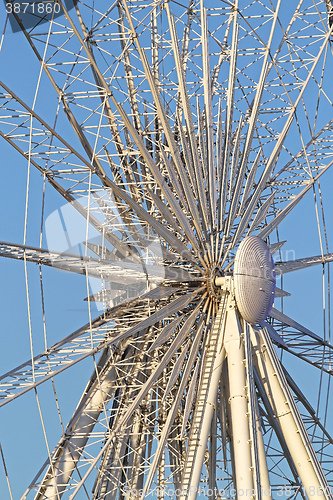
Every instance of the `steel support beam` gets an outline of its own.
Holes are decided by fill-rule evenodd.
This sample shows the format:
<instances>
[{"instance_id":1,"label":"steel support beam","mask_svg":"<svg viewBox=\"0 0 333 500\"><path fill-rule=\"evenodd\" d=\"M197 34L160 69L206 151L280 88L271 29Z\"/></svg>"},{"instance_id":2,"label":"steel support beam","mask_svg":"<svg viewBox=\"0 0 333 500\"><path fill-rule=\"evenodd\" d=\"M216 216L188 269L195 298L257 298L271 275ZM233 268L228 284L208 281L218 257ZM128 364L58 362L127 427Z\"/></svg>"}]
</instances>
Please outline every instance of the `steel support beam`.
<instances>
[{"instance_id":1,"label":"steel support beam","mask_svg":"<svg viewBox=\"0 0 333 500\"><path fill-rule=\"evenodd\" d=\"M87 396L86 401L76 421L74 421L68 438L61 443L44 478L37 494L34 500L39 500L47 498L49 500L59 500L64 492L79 460L90 435L104 407L105 403L116 388L117 373L113 365L110 370L107 369L95 382Z\"/></svg>"},{"instance_id":2,"label":"steel support beam","mask_svg":"<svg viewBox=\"0 0 333 500\"><path fill-rule=\"evenodd\" d=\"M252 341L256 355L257 367L261 378L264 383L264 387L274 412L274 416L277 421L282 432L291 456L306 493L308 497L314 496L329 500L333 498L332 494L309 437L307 433L295 402L293 398L285 377L282 367L279 362L268 333L264 329L259 333L252 329Z\"/></svg>"},{"instance_id":3,"label":"steel support beam","mask_svg":"<svg viewBox=\"0 0 333 500\"><path fill-rule=\"evenodd\" d=\"M195 500L197 496L202 469L207 446L208 437L211 430L211 424L215 409L217 393L219 386L222 367L225 356L225 350L223 347L223 342L226 326L224 311L225 307L223 299L220 304L218 313L213 326L213 336L217 335L218 339L217 342L216 355L209 384L209 387L206 401L201 403L205 405L203 414L201 427L198 434L196 442L196 453L191 468L190 480L188 488L183 478L183 490L180 500L190 499ZM214 468L216 463L210 465ZM215 328L218 331L214 332ZM188 449L188 452L192 451Z\"/></svg>"},{"instance_id":4,"label":"steel support beam","mask_svg":"<svg viewBox=\"0 0 333 500\"><path fill-rule=\"evenodd\" d=\"M246 372L244 363L245 357L245 352L244 345L241 339L242 330L237 312L233 304L229 303L227 315L228 315L227 322L226 334L224 343L227 355L228 374L229 384L229 401L232 430L232 442L235 468L236 498L252 498L254 490L254 481L252 469L251 445L249 423L248 410Z\"/></svg>"}]
</instances>

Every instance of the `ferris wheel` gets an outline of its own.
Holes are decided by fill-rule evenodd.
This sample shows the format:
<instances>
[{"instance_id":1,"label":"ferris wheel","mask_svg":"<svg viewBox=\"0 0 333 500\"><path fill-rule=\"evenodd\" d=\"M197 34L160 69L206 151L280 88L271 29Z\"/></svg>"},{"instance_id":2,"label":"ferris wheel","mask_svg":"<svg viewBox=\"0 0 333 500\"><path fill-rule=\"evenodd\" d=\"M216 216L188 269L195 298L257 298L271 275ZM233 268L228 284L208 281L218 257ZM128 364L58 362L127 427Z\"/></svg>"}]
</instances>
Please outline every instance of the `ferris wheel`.
<instances>
[{"instance_id":1,"label":"ferris wheel","mask_svg":"<svg viewBox=\"0 0 333 500\"><path fill-rule=\"evenodd\" d=\"M0 409L5 417L1 440L1 470L7 485L2 497L41 500L80 499L101 500L149 499L333 498L333 434L330 428L333 349L330 336L330 223L330 168L333 163L333 65L331 1L302 0L298 2L201 0L118 0L114 2L54 0L43 4L8 2L1 41L0 124L3 150L21 166L9 175L16 182L25 178L21 196L10 194L16 208L5 213L11 230L19 219L22 229L16 242L0 241L3 270L20 268L24 293L18 287L10 324L25 314L27 333L13 329L6 340L3 374L0 378ZM302 303L304 317L309 318L302 298L315 284L304 279L304 270L315 265L320 280L312 300L323 319L315 330L292 313ZM292 241L304 219L308 225L305 244L293 254L282 236L286 233ZM285 289L288 275L301 276L296 295ZM78 322L70 306L83 298L87 307ZM57 296L64 295L69 306L58 310ZM4 198L11 184L3 182ZM304 203L311 199L311 217ZM11 62L16 65L14 78L9 68ZM25 484L24 469L32 473Z\"/></svg>"}]
</instances>

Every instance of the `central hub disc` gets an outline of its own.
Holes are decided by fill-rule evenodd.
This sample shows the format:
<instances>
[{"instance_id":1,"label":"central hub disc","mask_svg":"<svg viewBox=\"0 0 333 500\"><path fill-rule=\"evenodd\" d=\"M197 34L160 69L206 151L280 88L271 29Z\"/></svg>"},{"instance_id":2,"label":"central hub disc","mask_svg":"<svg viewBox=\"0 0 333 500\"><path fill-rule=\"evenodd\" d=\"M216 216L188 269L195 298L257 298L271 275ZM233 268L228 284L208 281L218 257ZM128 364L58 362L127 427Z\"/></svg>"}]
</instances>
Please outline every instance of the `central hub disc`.
<instances>
[{"instance_id":1,"label":"central hub disc","mask_svg":"<svg viewBox=\"0 0 333 500\"><path fill-rule=\"evenodd\" d=\"M250 324L257 324L266 319L272 307L275 294L276 282L276 278L273 259L269 248L263 240L256 236L248 236L240 244L235 257L234 272L234 287L237 306L242 317Z\"/></svg>"}]
</instances>

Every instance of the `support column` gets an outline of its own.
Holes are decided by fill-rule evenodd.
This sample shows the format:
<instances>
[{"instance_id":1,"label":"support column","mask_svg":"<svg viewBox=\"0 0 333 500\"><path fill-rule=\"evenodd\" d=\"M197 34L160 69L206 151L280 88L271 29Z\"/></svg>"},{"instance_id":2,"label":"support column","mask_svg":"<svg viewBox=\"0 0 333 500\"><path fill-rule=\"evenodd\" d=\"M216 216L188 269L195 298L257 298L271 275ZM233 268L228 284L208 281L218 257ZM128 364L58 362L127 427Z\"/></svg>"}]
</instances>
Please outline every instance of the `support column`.
<instances>
[{"instance_id":1,"label":"support column","mask_svg":"<svg viewBox=\"0 0 333 500\"><path fill-rule=\"evenodd\" d=\"M212 419L210 434L209 453L208 474L209 478L208 483L208 489L210 493L208 497L210 500L214 500L215 496L214 491L216 487L216 465L217 447L216 443L217 437L217 413L215 407L214 412Z\"/></svg>"},{"instance_id":2,"label":"support column","mask_svg":"<svg viewBox=\"0 0 333 500\"><path fill-rule=\"evenodd\" d=\"M269 479L267 463L264 445L263 439L259 417L258 406L256 406L256 425L258 444L258 450L259 468L260 474L261 496L262 500L272 500L271 487Z\"/></svg>"},{"instance_id":3,"label":"support column","mask_svg":"<svg viewBox=\"0 0 333 500\"><path fill-rule=\"evenodd\" d=\"M234 304L229 302L227 316L227 324L224 344L226 349L227 357L229 385L229 400L232 430L232 443L233 447L235 468L236 496L237 499L252 498L254 491L254 485L252 467L250 436L249 428L248 407L246 385L246 373L244 364L245 356L245 352L243 343L241 339L242 330Z\"/></svg>"},{"instance_id":4,"label":"support column","mask_svg":"<svg viewBox=\"0 0 333 500\"><path fill-rule=\"evenodd\" d=\"M254 379L254 373L252 359L252 353L253 351L250 336L250 329L248 324L245 325L244 339L246 362L248 403L249 411L249 418L251 442L251 453L253 468L254 493L257 500L271 500L271 491L263 439L259 417L258 401L256 395Z\"/></svg>"},{"instance_id":5,"label":"support column","mask_svg":"<svg viewBox=\"0 0 333 500\"><path fill-rule=\"evenodd\" d=\"M329 500L333 499L332 494L300 415L297 407L276 354L268 333L264 328L259 333L252 329L252 338L255 349L259 374L263 382L266 393L274 412L274 416L277 421L282 432L291 456L308 497L319 497Z\"/></svg>"}]
</instances>

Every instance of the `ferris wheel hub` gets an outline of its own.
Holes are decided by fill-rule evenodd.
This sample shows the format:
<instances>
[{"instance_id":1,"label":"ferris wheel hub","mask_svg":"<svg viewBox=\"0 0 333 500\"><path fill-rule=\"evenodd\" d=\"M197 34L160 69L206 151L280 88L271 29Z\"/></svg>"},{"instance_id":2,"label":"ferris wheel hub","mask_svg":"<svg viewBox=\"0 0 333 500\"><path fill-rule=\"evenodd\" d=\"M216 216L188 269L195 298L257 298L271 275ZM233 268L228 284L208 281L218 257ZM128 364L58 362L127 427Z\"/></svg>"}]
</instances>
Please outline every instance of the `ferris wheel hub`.
<instances>
[{"instance_id":1,"label":"ferris wheel hub","mask_svg":"<svg viewBox=\"0 0 333 500\"><path fill-rule=\"evenodd\" d=\"M221 287L225 279L222 272L221 267L215 264L212 264L209 268L206 275L206 280L207 290L209 294L212 298L220 298L222 290Z\"/></svg>"},{"instance_id":2,"label":"ferris wheel hub","mask_svg":"<svg viewBox=\"0 0 333 500\"><path fill-rule=\"evenodd\" d=\"M256 236L247 236L241 243L236 254L233 274L235 295L237 306L243 318L250 324L257 324L266 319L272 307L274 301L276 284L276 277L273 259L269 248L263 240Z\"/></svg>"},{"instance_id":3,"label":"ferris wheel hub","mask_svg":"<svg viewBox=\"0 0 333 500\"><path fill-rule=\"evenodd\" d=\"M268 315L272 307L275 295L276 282L276 278L273 259L269 248L263 240L256 236L247 236L240 245L236 253L233 274L233 276L223 276L222 271L217 271L217 266L210 270L210 274L208 280L208 290L213 289L216 297L220 296L224 293L231 293L235 296L237 307L242 317L250 324L257 324L262 322Z\"/></svg>"}]
</instances>

